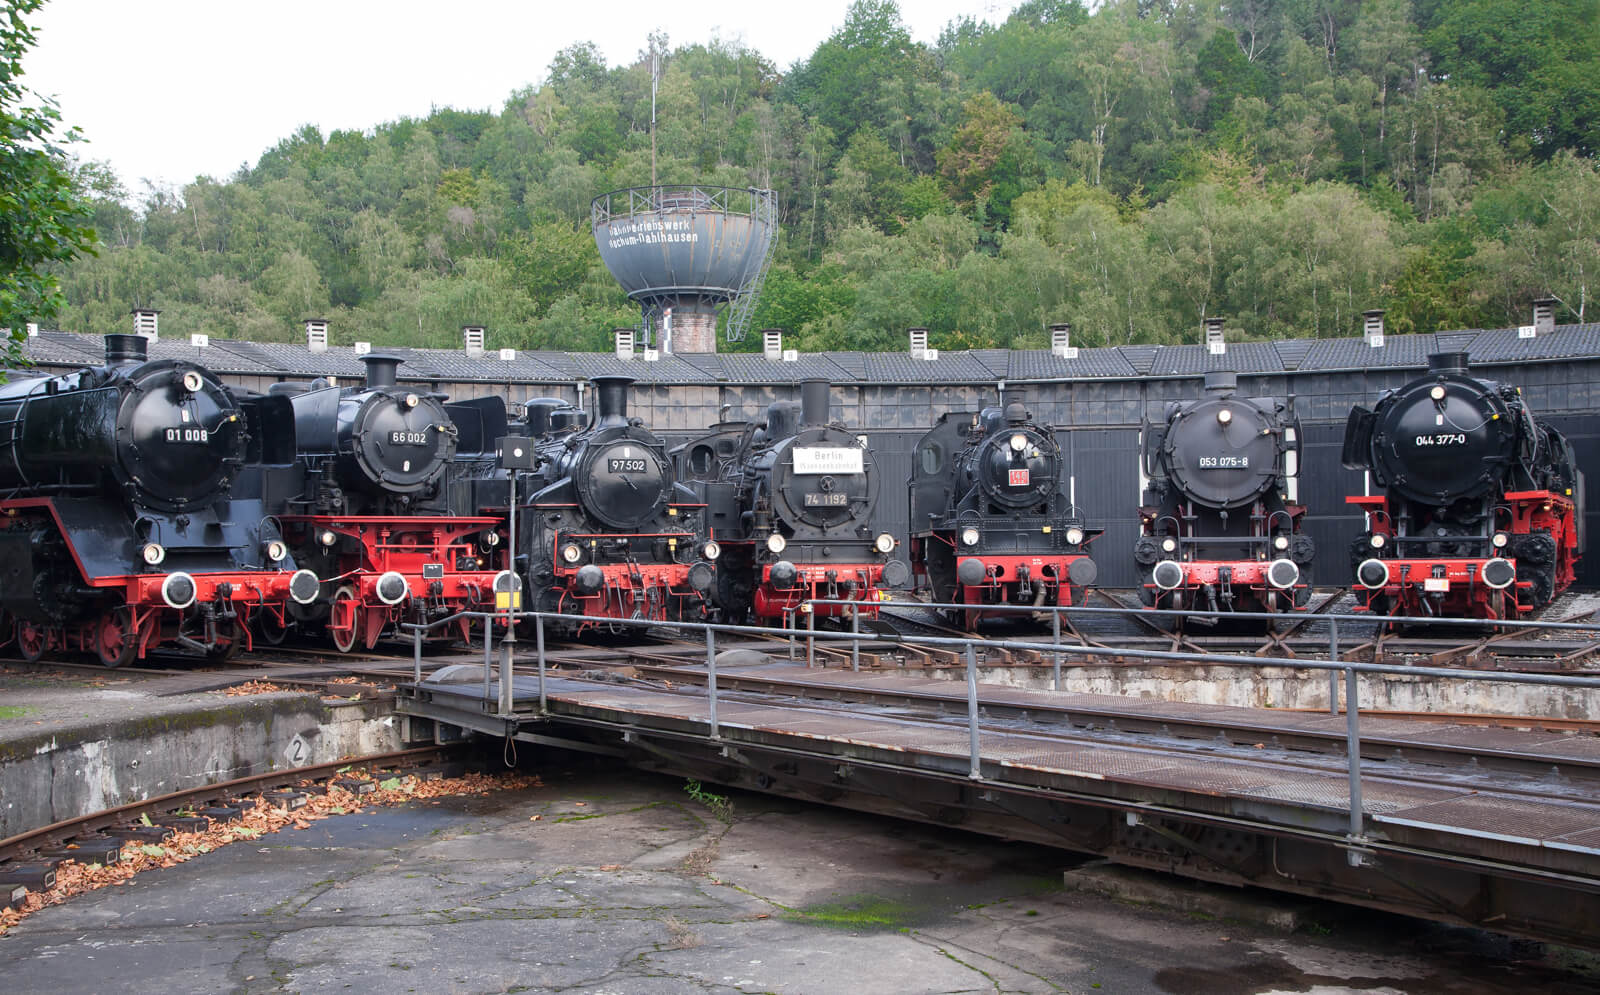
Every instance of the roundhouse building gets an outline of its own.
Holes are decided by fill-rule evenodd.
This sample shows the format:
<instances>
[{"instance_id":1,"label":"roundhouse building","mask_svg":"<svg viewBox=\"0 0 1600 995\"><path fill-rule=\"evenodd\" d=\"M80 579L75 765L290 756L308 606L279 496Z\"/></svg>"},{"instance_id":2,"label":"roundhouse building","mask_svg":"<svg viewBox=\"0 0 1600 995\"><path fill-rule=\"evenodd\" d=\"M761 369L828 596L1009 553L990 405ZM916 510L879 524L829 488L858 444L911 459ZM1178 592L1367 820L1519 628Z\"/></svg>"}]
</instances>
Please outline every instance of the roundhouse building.
<instances>
[{"instance_id":1,"label":"roundhouse building","mask_svg":"<svg viewBox=\"0 0 1600 995\"><path fill-rule=\"evenodd\" d=\"M869 439L886 474L875 526L903 538L908 530L905 487L913 444L943 411L978 409L1005 393L1023 392L1036 420L1064 427L1060 437L1077 503L1090 523L1107 530L1096 544L1101 586L1126 587L1136 582L1130 553L1137 532L1141 482L1137 456L1142 422L1160 419L1168 400L1198 396L1206 371L1237 371L1240 393L1292 396L1306 435L1298 493L1309 508L1306 527L1327 560L1318 580L1331 586L1343 582L1346 544L1363 526L1344 498L1364 491L1363 475L1340 466L1341 437L1349 408L1418 375L1431 352L1467 351L1474 372L1520 386L1537 415L1568 435L1585 470L1600 466L1600 324L1553 325L1549 304L1538 302L1533 326L1383 336L1381 316L1369 312L1364 336L1334 339L1070 349L1061 334L1053 350L927 351L918 332L911 332L912 349L901 353L786 353L769 332L766 353L683 353L652 358L625 348L606 354L484 349L482 329L468 328L463 350L383 348L404 358L398 379L458 399L498 394L515 403L536 397L560 397L589 407L588 379L621 373L638 378L630 412L673 444L720 420L759 418L771 400L797 398L800 380L822 376L834 384L834 414ZM150 342L151 359L180 358L206 365L234 385L262 392L275 382L331 377L356 383L365 374L356 347L322 345L319 334L303 345L210 339L202 344L168 338ZM99 336L41 330L27 339L24 352L37 366L54 371L101 364L104 352ZM1580 564L1579 585L1600 585L1600 554ZM1585 508L1586 532L1594 534L1598 510Z\"/></svg>"}]
</instances>

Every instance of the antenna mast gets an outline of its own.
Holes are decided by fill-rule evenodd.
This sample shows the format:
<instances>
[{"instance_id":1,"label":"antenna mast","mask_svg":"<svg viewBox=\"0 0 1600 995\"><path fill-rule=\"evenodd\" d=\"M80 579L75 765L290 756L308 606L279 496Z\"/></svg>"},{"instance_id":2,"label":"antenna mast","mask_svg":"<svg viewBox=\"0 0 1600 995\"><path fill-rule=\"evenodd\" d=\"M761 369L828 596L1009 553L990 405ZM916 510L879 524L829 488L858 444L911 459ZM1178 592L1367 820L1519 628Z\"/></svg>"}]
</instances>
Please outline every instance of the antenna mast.
<instances>
[{"instance_id":1,"label":"antenna mast","mask_svg":"<svg viewBox=\"0 0 1600 995\"><path fill-rule=\"evenodd\" d=\"M659 78L658 52L652 39L651 52L652 95L651 118L651 163L652 167L651 182L652 187L657 186L656 149L656 102Z\"/></svg>"}]
</instances>

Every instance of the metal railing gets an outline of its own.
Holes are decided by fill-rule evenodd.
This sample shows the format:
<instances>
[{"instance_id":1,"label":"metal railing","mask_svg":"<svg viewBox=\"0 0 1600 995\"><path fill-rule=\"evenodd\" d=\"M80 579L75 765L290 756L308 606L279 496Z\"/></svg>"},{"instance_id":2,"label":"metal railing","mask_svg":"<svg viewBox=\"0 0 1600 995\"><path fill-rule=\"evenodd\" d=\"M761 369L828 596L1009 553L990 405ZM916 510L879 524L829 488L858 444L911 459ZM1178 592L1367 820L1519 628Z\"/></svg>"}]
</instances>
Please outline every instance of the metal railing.
<instances>
[{"instance_id":1,"label":"metal railing","mask_svg":"<svg viewBox=\"0 0 1600 995\"><path fill-rule=\"evenodd\" d=\"M971 781L985 781L982 769L976 643L992 648L1053 654L1053 689L1060 690L1061 653L1092 657L1111 655L1164 662L1195 662L1194 654L1175 651L1061 642L1062 616L1146 615L1270 620L1325 618L1331 623L1328 659L1206 653L1206 662L1243 665L1254 668L1281 667L1328 671L1330 690L1330 711L1337 715L1339 678L1343 676L1346 723L1346 762L1349 791L1347 853L1351 866L1360 866L1365 842L1360 753L1361 741L1358 674L1418 676L1600 690L1600 678L1550 674L1531 674L1430 667L1425 670L1393 664L1364 663L1339 659L1337 616L1312 616L1265 613L1193 612L1154 609L981 605L916 602L876 602L872 608L1015 610L1051 614L1051 642L860 631L860 602L837 599L813 599L786 613L784 627L616 618L527 611L463 612L431 623L403 625L413 634L415 680L421 684L421 645L424 632L463 618L484 620L483 700L489 700L494 621L508 628L501 642L497 716L514 723L513 657L516 640L509 621L532 621L535 628L539 715L548 715L545 626L547 618L569 623L591 623L703 633L706 649L709 738L716 743L722 740L718 711L716 640L717 633L788 637L790 659L794 660L797 640L806 640L806 666L814 666L814 641L851 642L852 669L859 670L861 643L891 646L906 643L953 648L964 651ZM1600 632L1600 623L1429 619L1405 620L1418 623ZM815 627L815 605L850 605L850 631L822 631ZM796 627L795 615L807 615L806 628Z\"/></svg>"}]
</instances>

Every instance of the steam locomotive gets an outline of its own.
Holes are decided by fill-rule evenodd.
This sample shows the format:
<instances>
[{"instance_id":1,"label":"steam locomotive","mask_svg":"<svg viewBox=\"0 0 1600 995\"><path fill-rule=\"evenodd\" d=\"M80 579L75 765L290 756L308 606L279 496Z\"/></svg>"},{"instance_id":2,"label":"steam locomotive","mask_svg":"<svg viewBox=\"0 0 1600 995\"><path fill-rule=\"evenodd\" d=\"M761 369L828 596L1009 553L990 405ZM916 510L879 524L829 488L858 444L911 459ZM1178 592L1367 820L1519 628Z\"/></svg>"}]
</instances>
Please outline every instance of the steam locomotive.
<instances>
[{"instance_id":1,"label":"steam locomotive","mask_svg":"<svg viewBox=\"0 0 1600 995\"><path fill-rule=\"evenodd\" d=\"M425 623L468 610L481 610L493 604L495 577L503 560L504 515L475 509L456 515L448 503L450 473L457 466L492 460L494 442L506 433L505 401L497 397L455 404L397 383L398 357L381 353L362 356L368 374L360 387L282 385L293 411L298 463L290 481L277 489L284 493L280 518L285 538L298 561L321 577L320 597L292 612L298 626L323 626L340 652L374 645L385 629L400 622ZM279 642L286 632L271 615L263 616L263 637ZM469 622L459 619L447 636L469 637Z\"/></svg>"},{"instance_id":2,"label":"steam locomotive","mask_svg":"<svg viewBox=\"0 0 1600 995\"><path fill-rule=\"evenodd\" d=\"M585 616L666 621L703 620L711 615L720 544L707 538L703 505L691 490L677 482L663 442L627 412L628 392L634 377L594 377L597 416L588 427L575 427L581 412L556 400L529 401L523 426L529 448L502 446L502 466L515 476L518 496L517 571L527 580L525 609ZM476 496L459 500L482 508L491 487L504 486L504 476L498 481L475 480L461 490ZM593 628L597 623L576 621L556 629L572 636Z\"/></svg>"},{"instance_id":3,"label":"steam locomotive","mask_svg":"<svg viewBox=\"0 0 1600 995\"><path fill-rule=\"evenodd\" d=\"M1016 401L977 412L945 413L915 447L909 491L911 559L919 587L927 586L937 602L985 605L1067 606L1081 601L1084 587L1093 583L1098 571L1087 547L1104 530L1088 528L1061 485L1064 461L1053 427L1033 424L1026 406ZM969 630L984 614L980 607L961 612Z\"/></svg>"},{"instance_id":4,"label":"steam locomotive","mask_svg":"<svg viewBox=\"0 0 1600 995\"><path fill-rule=\"evenodd\" d=\"M1314 542L1300 531L1305 507L1297 502L1297 476L1302 434L1291 402L1269 397L1239 397L1235 373L1213 372L1205 375L1205 398L1169 403L1162 424L1143 426L1140 468L1149 481L1140 511L1141 533L1133 552L1141 576L1143 604L1151 607L1216 611L1273 611L1305 608L1310 597Z\"/></svg>"},{"instance_id":5,"label":"steam locomotive","mask_svg":"<svg viewBox=\"0 0 1600 995\"><path fill-rule=\"evenodd\" d=\"M106 335L105 366L51 377L15 376L0 389L0 609L11 622L18 652L31 661L51 651L92 651L108 666L121 666L159 646L178 646L221 659L250 644L248 624L253 616L282 615L286 603L307 604L317 597L316 575L296 566L265 505L258 466L290 458L281 441L293 438L287 407L273 397L238 397L206 369L180 360L148 360L146 339L138 335Z\"/></svg>"},{"instance_id":6,"label":"steam locomotive","mask_svg":"<svg viewBox=\"0 0 1600 995\"><path fill-rule=\"evenodd\" d=\"M854 601L873 608L886 597L885 588L901 588L910 581L910 566L892 555L899 543L890 533L873 534L867 526L880 491L879 472L866 442L830 419L830 384L824 379L802 381L800 403L780 400L769 405L765 423L718 423L710 433L672 450L680 478L690 482L704 498L711 535L723 548L717 598L725 621L740 622L751 616L766 622L781 621L803 602L816 598ZM824 616L847 616L848 606L818 605L815 611Z\"/></svg>"},{"instance_id":7,"label":"steam locomotive","mask_svg":"<svg viewBox=\"0 0 1600 995\"><path fill-rule=\"evenodd\" d=\"M1454 352L1430 355L1428 373L1381 397L1373 408L1354 407L1347 422L1341 457L1346 468L1366 470L1380 494L1350 496L1345 500L1366 512L1368 528L1351 547L1357 609L1383 615L1512 618L1541 608L1573 582L1582 544L1583 474L1577 470L1572 447L1556 429L1538 423L1515 386L1474 378L1468 371L1468 355Z\"/></svg>"}]
</instances>

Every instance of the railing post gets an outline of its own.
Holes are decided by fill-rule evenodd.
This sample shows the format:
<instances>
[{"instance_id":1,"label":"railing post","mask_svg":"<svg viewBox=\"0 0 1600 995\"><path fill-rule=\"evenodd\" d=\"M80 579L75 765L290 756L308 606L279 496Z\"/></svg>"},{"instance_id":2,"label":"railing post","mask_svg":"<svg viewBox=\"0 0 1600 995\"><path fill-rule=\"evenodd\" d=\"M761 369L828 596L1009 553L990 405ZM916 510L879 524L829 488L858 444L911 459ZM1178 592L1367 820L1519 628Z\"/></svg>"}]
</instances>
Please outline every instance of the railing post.
<instances>
[{"instance_id":1,"label":"railing post","mask_svg":"<svg viewBox=\"0 0 1600 995\"><path fill-rule=\"evenodd\" d=\"M718 696L716 668L715 637L715 630L708 625L706 629L706 643L708 682L710 737L713 741L720 740L720 729L717 711Z\"/></svg>"},{"instance_id":2,"label":"railing post","mask_svg":"<svg viewBox=\"0 0 1600 995\"><path fill-rule=\"evenodd\" d=\"M1330 714L1337 714L1339 710L1339 670L1329 669L1329 693L1330 697L1329 706ZM1330 632L1329 637L1329 662L1338 662L1340 654L1337 619L1330 615L1328 620Z\"/></svg>"},{"instance_id":3,"label":"railing post","mask_svg":"<svg viewBox=\"0 0 1600 995\"><path fill-rule=\"evenodd\" d=\"M546 667L544 619L541 613L535 617L536 650L538 670L538 683L539 705L541 714L548 713L545 682Z\"/></svg>"},{"instance_id":4,"label":"railing post","mask_svg":"<svg viewBox=\"0 0 1600 995\"><path fill-rule=\"evenodd\" d=\"M974 649L969 641L966 648L966 659L968 694L970 757L970 770L969 777L974 780L981 780L980 751L980 744L978 722L978 708L977 669Z\"/></svg>"},{"instance_id":5,"label":"railing post","mask_svg":"<svg viewBox=\"0 0 1600 995\"><path fill-rule=\"evenodd\" d=\"M492 615L486 615L484 619L483 670L482 695L486 708L490 690L490 678L492 667Z\"/></svg>"},{"instance_id":6,"label":"railing post","mask_svg":"<svg viewBox=\"0 0 1600 995\"><path fill-rule=\"evenodd\" d=\"M815 640L813 634L815 630L815 606L808 602L802 607L806 609L808 636L806 646L806 662L807 668L815 667Z\"/></svg>"},{"instance_id":7,"label":"railing post","mask_svg":"<svg viewBox=\"0 0 1600 995\"><path fill-rule=\"evenodd\" d=\"M1061 633L1061 616L1059 606L1051 613L1052 623L1052 643L1056 648L1053 654L1053 690L1059 692L1061 681L1061 655L1060 651Z\"/></svg>"},{"instance_id":8,"label":"railing post","mask_svg":"<svg viewBox=\"0 0 1600 995\"><path fill-rule=\"evenodd\" d=\"M1362 799L1358 688L1358 675L1353 667L1345 668L1346 682L1347 746L1349 770L1349 838L1353 844L1363 840L1363 803ZM1361 855L1353 849L1346 852L1351 866L1362 866Z\"/></svg>"},{"instance_id":9,"label":"railing post","mask_svg":"<svg viewBox=\"0 0 1600 995\"><path fill-rule=\"evenodd\" d=\"M422 628L417 628L413 630L414 670L414 683L420 683L422 679L421 646L422 640Z\"/></svg>"},{"instance_id":10,"label":"railing post","mask_svg":"<svg viewBox=\"0 0 1600 995\"><path fill-rule=\"evenodd\" d=\"M501 656L499 682L499 706L501 718L510 716L513 710L513 677L515 642L514 622L508 608L506 616L507 633L500 643Z\"/></svg>"},{"instance_id":11,"label":"railing post","mask_svg":"<svg viewBox=\"0 0 1600 995\"><path fill-rule=\"evenodd\" d=\"M851 607L852 633L852 672L859 672L860 651L859 636L860 631L859 624L859 603L853 603Z\"/></svg>"},{"instance_id":12,"label":"railing post","mask_svg":"<svg viewBox=\"0 0 1600 995\"><path fill-rule=\"evenodd\" d=\"M788 630L788 658L791 663L796 659L796 638L795 631L797 624L794 611L786 606L782 613L786 630Z\"/></svg>"}]
</instances>

